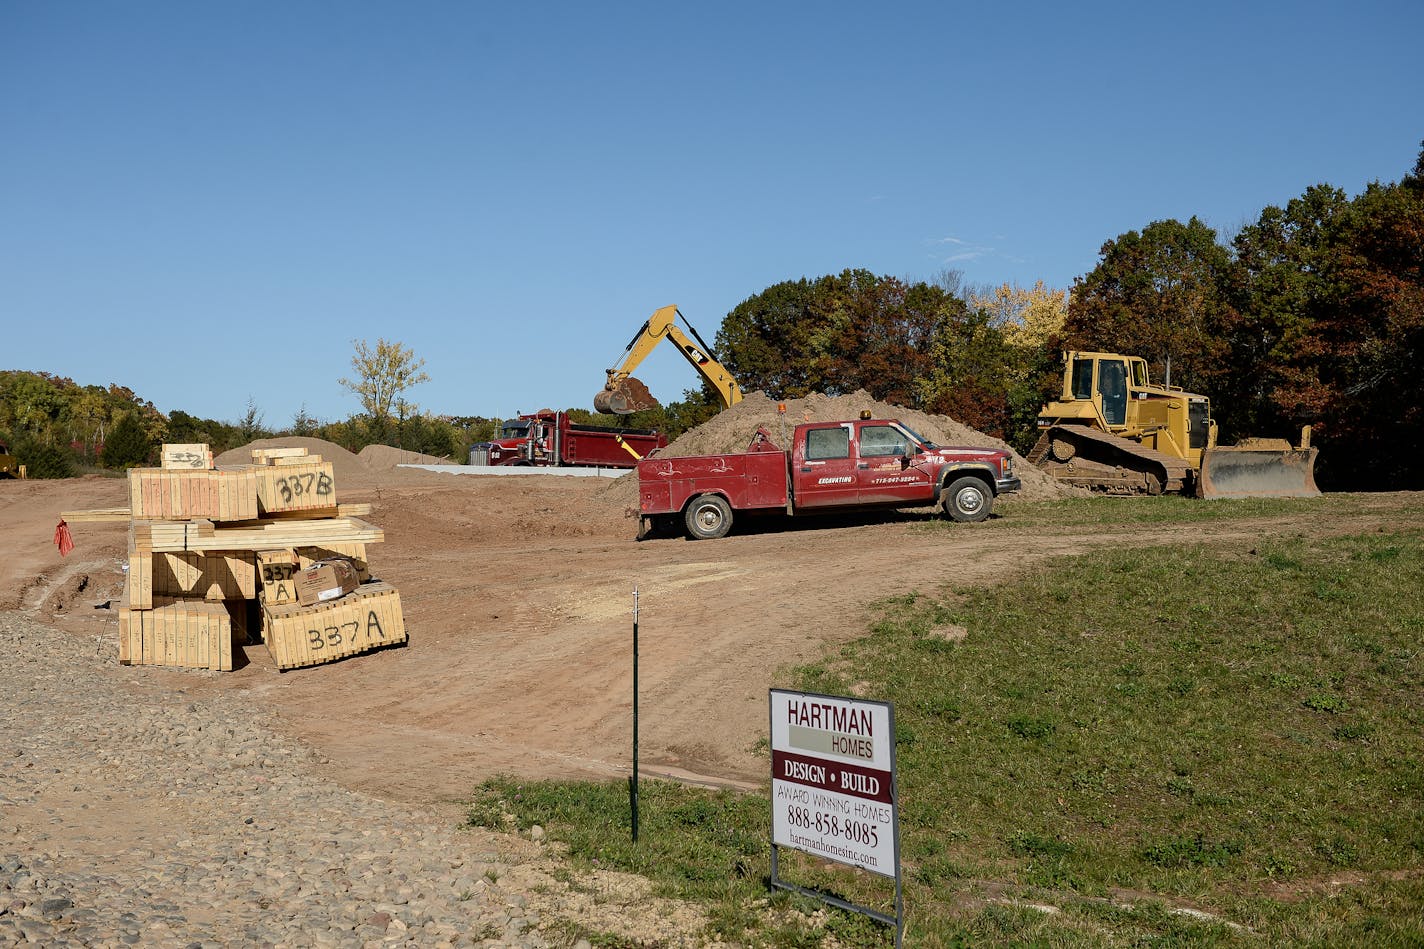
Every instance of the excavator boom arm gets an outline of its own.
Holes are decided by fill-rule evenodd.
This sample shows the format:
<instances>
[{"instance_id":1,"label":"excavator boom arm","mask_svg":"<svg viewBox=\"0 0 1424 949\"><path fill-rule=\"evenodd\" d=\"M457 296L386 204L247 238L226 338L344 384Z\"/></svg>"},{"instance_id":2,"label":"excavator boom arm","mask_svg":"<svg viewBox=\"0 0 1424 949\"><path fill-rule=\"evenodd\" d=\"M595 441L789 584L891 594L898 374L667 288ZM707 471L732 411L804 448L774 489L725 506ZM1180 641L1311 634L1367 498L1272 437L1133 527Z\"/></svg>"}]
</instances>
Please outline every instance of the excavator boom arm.
<instances>
[{"instance_id":1,"label":"excavator boom arm","mask_svg":"<svg viewBox=\"0 0 1424 949\"><path fill-rule=\"evenodd\" d=\"M607 381L604 389L595 396L594 404L597 411L624 414L655 407L658 403L644 384L632 377L632 373L663 339L671 340L717 394L723 408L727 408L742 400L740 388L731 374L713 355L694 327L683 318L692 335L691 339L677 326L678 308L674 305L661 308L653 314L629 343L618 366L607 371Z\"/></svg>"}]
</instances>

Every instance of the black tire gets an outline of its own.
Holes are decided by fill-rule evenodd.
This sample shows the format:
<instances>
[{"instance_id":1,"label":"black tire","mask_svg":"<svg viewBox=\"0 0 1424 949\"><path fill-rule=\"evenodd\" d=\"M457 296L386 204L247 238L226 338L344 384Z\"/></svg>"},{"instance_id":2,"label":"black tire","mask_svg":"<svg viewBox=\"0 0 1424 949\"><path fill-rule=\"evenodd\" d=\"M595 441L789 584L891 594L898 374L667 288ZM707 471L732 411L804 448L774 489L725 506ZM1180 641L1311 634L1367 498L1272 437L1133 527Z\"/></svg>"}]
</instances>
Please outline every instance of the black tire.
<instances>
[{"instance_id":1,"label":"black tire","mask_svg":"<svg viewBox=\"0 0 1424 949\"><path fill-rule=\"evenodd\" d=\"M731 507L723 497L713 494L704 494L693 499L686 508L684 514L684 521L688 538L694 540L719 538L725 536L732 526L733 516Z\"/></svg>"},{"instance_id":2,"label":"black tire","mask_svg":"<svg viewBox=\"0 0 1424 949\"><path fill-rule=\"evenodd\" d=\"M946 516L957 522L977 522L985 520L992 511L994 496L992 489L982 479L970 476L960 478L949 484L942 495L944 511Z\"/></svg>"}]
</instances>

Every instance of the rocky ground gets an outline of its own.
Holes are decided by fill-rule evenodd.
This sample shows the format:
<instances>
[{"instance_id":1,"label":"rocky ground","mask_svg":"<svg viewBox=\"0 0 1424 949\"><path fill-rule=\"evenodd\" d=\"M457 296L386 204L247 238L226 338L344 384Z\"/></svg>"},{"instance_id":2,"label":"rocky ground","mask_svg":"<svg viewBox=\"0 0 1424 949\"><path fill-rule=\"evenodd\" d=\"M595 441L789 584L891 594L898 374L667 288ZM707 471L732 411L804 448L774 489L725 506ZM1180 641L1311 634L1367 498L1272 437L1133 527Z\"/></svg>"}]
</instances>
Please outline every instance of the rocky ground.
<instances>
[{"instance_id":1,"label":"rocky ground","mask_svg":"<svg viewBox=\"0 0 1424 949\"><path fill-rule=\"evenodd\" d=\"M464 827L457 808L389 803L342 787L323 775L323 758L270 729L265 712L232 693L176 693L147 679L146 670L115 667L113 642L66 635L18 612L0 613L0 920L0 945L153 946L577 946L580 932L623 928L616 921L631 902L653 909L632 937L693 944L697 916L650 900L636 881L610 876L572 889L554 876L557 860L540 841Z\"/></svg>"}]
</instances>

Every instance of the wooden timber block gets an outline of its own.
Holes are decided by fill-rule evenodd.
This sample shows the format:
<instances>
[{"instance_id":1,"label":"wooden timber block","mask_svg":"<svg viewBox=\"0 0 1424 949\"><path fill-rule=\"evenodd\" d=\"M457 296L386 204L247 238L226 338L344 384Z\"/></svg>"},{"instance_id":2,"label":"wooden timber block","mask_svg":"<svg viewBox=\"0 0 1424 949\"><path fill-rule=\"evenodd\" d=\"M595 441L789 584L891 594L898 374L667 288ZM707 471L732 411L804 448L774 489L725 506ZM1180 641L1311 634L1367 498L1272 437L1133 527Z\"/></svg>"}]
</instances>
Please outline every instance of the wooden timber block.
<instances>
[{"instance_id":1,"label":"wooden timber block","mask_svg":"<svg viewBox=\"0 0 1424 949\"><path fill-rule=\"evenodd\" d=\"M142 550L136 550L131 543L129 550L127 575L125 581L125 601L129 609L146 610L153 608L153 553Z\"/></svg>"},{"instance_id":2,"label":"wooden timber block","mask_svg":"<svg viewBox=\"0 0 1424 949\"><path fill-rule=\"evenodd\" d=\"M296 604L298 600L296 590L295 576L300 568L298 557L295 551L291 549L260 550L256 554L260 578L260 599L263 605L278 606Z\"/></svg>"},{"instance_id":3,"label":"wooden timber block","mask_svg":"<svg viewBox=\"0 0 1424 949\"><path fill-rule=\"evenodd\" d=\"M128 522L131 518L131 511L127 507L121 508L74 510L60 512L60 518L70 523Z\"/></svg>"},{"instance_id":4,"label":"wooden timber block","mask_svg":"<svg viewBox=\"0 0 1424 949\"><path fill-rule=\"evenodd\" d=\"M308 455L308 449L304 447L271 447L269 448L257 448L251 449L251 457L254 465L265 465L278 459L317 457Z\"/></svg>"},{"instance_id":5,"label":"wooden timber block","mask_svg":"<svg viewBox=\"0 0 1424 949\"><path fill-rule=\"evenodd\" d=\"M335 515L337 506L332 463L319 461L295 464L255 467L251 468L256 481L258 504L262 516L301 511L329 511Z\"/></svg>"},{"instance_id":6,"label":"wooden timber block","mask_svg":"<svg viewBox=\"0 0 1424 949\"><path fill-rule=\"evenodd\" d=\"M207 443L172 444L164 443L161 450L161 468L165 470L184 469L195 469L204 470L213 468L213 455Z\"/></svg>"},{"instance_id":7,"label":"wooden timber block","mask_svg":"<svg viewBox=\"0 0 1424 949\"><path fill-rule=\"evenodd\" d=\"M130 469L129 474L130 512L133 519L164 520L208 519L215 521L239 521L256 519L258 515L256 478L251 467L204 470Z\"/></svg>"},{"instance_id":8,"label":"wooden timber block","mask_svg":"<svg viewBox=\"0 0 1424 949\"><path fill-rule=\"evenodd\" d=\"M263 605L264 638L278 668L283 670L326 663L380 647L408 641L398 591L388 583L364 584L342 598L307 607L296 605Z\"/></svg>"},{"instance_id":9,"label":"wooden timber block","mask_svg":"<svg viewBox=\"0 0 1424 949\"><path fill-rule=\"evenodd\" d=\"M135 521L131 528L134 545L139 549L153 551L254 551L305 546L323 546L335 543L376 543L384 540L384 530L355 517L285 518L261 521L253 524L216 526L208 521L173 522L153 521Z\"/></svg>"},{"instance_id":10,"label":"wooden timber block","mask_svg":"<svg viewBox=\"0 0 1424 949\"><path fill-rule=\"evenodd\" d=\"M227 604L187 599L157 598L152 609L137 609L121 605L119 612L119 661L127 665L153 665L231 671L233 667L234 644L245 641L246 603Z\"/></svg>"},{"instance_id":11,"label":"wooden timber block","mask_svg":"<svg viewBox=\"0 0 1424 949\"><path fill-rule=\"evenodd\" d=\"M211 600L237 600L254 599L257 595L257 568L255 555L249 552L188 552L163 552L152 555L152 585L154 594L178 597L190 597Z\"/></svg>"}]
</instances>

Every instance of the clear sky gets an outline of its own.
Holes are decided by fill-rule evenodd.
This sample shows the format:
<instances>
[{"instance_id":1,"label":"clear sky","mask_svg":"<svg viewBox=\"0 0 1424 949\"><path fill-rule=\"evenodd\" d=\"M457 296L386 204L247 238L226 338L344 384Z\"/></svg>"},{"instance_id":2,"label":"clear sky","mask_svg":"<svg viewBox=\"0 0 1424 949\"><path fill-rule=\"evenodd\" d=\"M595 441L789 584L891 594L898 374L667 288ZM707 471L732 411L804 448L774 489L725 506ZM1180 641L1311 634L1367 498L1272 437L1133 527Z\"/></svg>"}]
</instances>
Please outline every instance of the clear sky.
<instances>
[{"instance_id":1,"label":"clear sky","mask_svg":"<svg viewBox=\"0 0 1424 949\"><path fill-rule=\"evenodd\" d=\"M360 411L336 379L351 373L352 340L398 339L424 358L431 380L406 396L434 414L495 416L590 403L631 336L656 307L675 303L709 341L730 309L774 283L857 268L924 281L956 268L968 283L1066 286L1095 266L1101 243L1158 219L1199 217L1226 234L1322 181L1356 195L1369 181L1398 181L1414 164L1424 132L1424 2L993 3L518 3L448 2L0 0L0 368L48 371L87 384L123 383L162 409L235 422L252 400L271 428L285 427L300 408L326 422ZM669 345L636 373L665 402L699 380Z\"/></svg>"}]
</instances>

